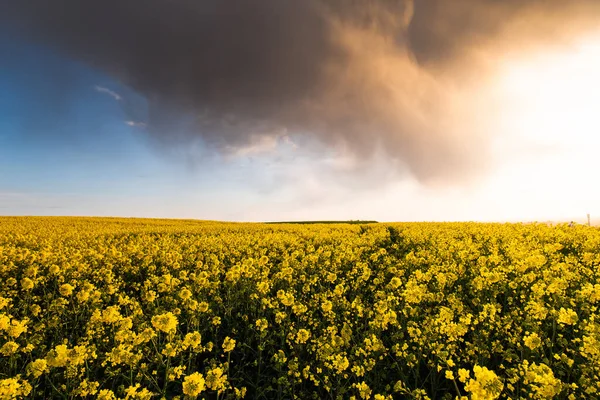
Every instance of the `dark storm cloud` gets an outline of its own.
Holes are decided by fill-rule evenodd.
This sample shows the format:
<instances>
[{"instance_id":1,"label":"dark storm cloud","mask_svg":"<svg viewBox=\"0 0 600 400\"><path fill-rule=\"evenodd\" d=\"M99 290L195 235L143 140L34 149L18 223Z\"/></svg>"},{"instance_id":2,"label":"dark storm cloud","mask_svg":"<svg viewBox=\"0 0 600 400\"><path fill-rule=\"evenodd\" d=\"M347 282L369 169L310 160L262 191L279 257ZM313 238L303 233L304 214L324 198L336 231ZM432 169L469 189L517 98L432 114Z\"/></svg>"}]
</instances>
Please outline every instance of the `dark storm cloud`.
<instances>
[{"instance_id":1,"label":"dark storm cloud","mask_svg":"<svg viewBox=\"0 0 600 400\"><path fill-rule=\"evenodd\" d=\"M464 177L485 163L487 139L484 135L456 122L463 99L456 95L448 82L454 70L446 71L444 65L459 62L473 45L489 41L523 13L535 11L537 17L562 11L563 18L587 8L591 1L564 2L469 0L403 0L115 0L92 1L71 0L1 0L0 22L14 35L50 46L109 74L145 97L150 108L146 131L164 145L184 145L199 137L218 150L229 151L246 147L266 137L287 134L304 135L355 157L361 169L374 154L382 155L423 181ZM469 71L470 65L462 65L459 72ZM548 5L546 10L539 8L540 3ZM436 75L441 69L444 80Z\"/></svg>"},{"instance_id":2,"label":"dark storm cloud","mask_svg":"<svg viewBox=\"0 0 600 400\"><path fill-rule=\"evenodd\" d=\"M513 42L509 44L514 48L533 42L539 44L559 41L572 34L576 34L596 26L600 13L600 2L595 0L452 0L424 0L415 2L414 18L408 32L412 48L418 60L423 64L438 64L462 58L475 46L497 45L497 39L509 37Z\"/></svg>"}]
</instances>

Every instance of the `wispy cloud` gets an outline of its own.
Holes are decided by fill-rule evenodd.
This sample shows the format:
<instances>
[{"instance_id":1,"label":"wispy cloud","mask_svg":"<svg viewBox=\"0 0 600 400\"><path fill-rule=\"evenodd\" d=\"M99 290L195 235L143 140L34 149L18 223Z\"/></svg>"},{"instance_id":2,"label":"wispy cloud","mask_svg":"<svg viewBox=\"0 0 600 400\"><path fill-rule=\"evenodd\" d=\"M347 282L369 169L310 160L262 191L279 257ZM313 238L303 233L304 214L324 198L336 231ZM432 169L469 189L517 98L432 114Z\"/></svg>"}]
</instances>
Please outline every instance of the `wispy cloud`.
<instances>
[{"instance_id":1,"label":"wispy cloud","mask_svg":"<svg viewBox=\"0 0 600 400\"><path fill-rule=\"evenodd\" d=\"M95 89L97 92L106 94L114 98L115 100L120 101L122 100L122 96L116 92L107 88L102 86L97 85L96 84Z\"/></svg>"},{"instance_id":2,"label":"wispy cloud","mask_svg":"<svg viewBox=\"0 0 600 400\"><path fill-rule=\"evenodd\" d=\"M138 121L128 120L123 122L125 123L125 124L132 127L144 128L148 126L147 125L145 122Z\"/></svg>"}]
</instances>

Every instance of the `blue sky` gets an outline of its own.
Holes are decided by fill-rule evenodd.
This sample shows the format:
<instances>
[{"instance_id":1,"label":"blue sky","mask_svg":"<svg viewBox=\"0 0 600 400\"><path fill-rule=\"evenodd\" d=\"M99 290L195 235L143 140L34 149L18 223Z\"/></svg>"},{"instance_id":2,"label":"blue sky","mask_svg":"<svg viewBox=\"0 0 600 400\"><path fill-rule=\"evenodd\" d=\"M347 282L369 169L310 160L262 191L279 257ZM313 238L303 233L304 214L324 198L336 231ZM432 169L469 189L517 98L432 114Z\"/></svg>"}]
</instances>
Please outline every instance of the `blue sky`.
<instances>
[{"instance_id":1,"label":"blue sky","mask_svg":"<svg viewBox=\"0 0 600 400\"><path fill-rule=\"evenodd\" d=\"M224 202L236 190L226 183L236 180L236 170L212 160L210 164L193 167L157 150L148 140L142 128L128 125L122 107L116 99L101 88L105 88L132 97L136 95L108 77L81 64L57 54L48 49L23 43L2 43L3 54L10 54L9 62L0 65L0 213L15 215L111 215L220 217L227 218L229 211L216 212L211 204ZM249 192L244 201L249 204L254 200ZM64 97L54 98L55 93L67 92Z\"/></svg>"},{"instance_id":2,"label":"blue sky","mask_svg":"<svg viewBox=\"0 0 600 400\"><path fill-rule=\"evenodd\" d=\"M267 149L278 148L276 153L264 154L260 144L230 157L212 153L197 142L194 152L184 148L163 148L150 137L143 126L131 126L121 103L125 100L144 104L144 99L108 76L44 47L22 42L5 41L0 44L3 54L10 54L9 62L0 64L0 215L88 215L186 218L235 220L261 220L281 217L298 218L294 211L307 212L297 204L314 201L289 191L290 187L303 182L294 169L313 160L298 160L289 143L266 143ZM282 165L282 158L296 159L296 166ZM291 176L299 179L284 183Z\"/></svg>"}]
</instances>

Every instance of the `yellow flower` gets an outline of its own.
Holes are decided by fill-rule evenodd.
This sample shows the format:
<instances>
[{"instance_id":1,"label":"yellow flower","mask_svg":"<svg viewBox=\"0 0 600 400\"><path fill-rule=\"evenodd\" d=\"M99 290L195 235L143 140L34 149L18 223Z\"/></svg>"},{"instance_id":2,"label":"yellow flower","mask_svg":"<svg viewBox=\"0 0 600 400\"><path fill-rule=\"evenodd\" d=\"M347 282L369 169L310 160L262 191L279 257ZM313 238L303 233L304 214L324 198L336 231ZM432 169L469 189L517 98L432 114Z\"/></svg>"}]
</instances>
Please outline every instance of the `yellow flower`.
<instances>
[{"instance_id":1,"label":"yellow flower","mask_svg":"<svg viewBox=\"0 0 600 400\"><path fill-rule=\"evenodd\" d=\"M103 389L99 391L97 399L100 400L116 400L117 398L112 390L107 389Z\"/></svg>"},{"instance_id":2,"label":"yellow flower","mask_svg":"<svg viewBox=\"0 0 600 400\"><path fill-rule=\"evenodd\" d=\"M142 400L151 400L154 394L145 388L141 388L139 383L133 386L129 386L125 391L126 396L125 400L131 399Z\"/></svg>"},{"instance_id":3,"label":"yellow flower","mask_svg":"<svg viewBox=\"0 0 600 400\"><path fill-rule=\"evenodd\" d=\"M180 290L179 295L180 298L185 301L186 300L190 299L192 296L192 294L190 290L186 288L184 288Z\"/></svg>"},{"instance_id":4,"label":"yellow flower","mask_svg":"<svg viewBox=\"0 0 600 400\"><path fill-rule=\"evenodd\" d=\"M146 291L142 298L145 302L150 303L154 302L157 296L156 292L152 290Z\"/></svg>"},{"instance_id":5,"label":"yellow flower","mask_svg":"<svg viewBox=\"0 0 600 400\"><path fill-rule=\"evenodd\" d=\"M207 372L206 377L206 385L209 389L218 391L220 392L226 388L227 379L227 375L223 375L223 371L220 367L216 367Z\"/></svg>"},{"instance_id":6,"label":"yellow flower","mask_svg":"<svg viewBox=\"0 0 600 400\"><path fill-rule=\"evenodd\" d=\"M502 391L504 385L498 376L492 371L484 367L476 365L473 369L475 377L469 380L464 389L471 394L472 400L482 400L495 399L499 397Z\"/></svg>"},{"instance_id":7,"label":"yellow flower","mask_svg":"<svg viewBox=\"0 0 600 400\"><path fill-rule=\"evenodd\" d=\"M322 310L326 313L330 312L332 309L332 302L328 300L325 300L321 305Z\"/></svg>"},{"instance_id":8,"label":"yellow flower","mask_svg":"<svg viewBox=\"0 0 600 400\"><path fill-rule=\"evenodd\" d=\"M134 344L137 345L144 343L146 343L153 339L155 336L156 338L156 333L153 329L148 327L141 332L135 337Z\"/></svg>"},{"instance_id":9,"label":"yellow flower","mask_svg":"<svg viewBox=\"0 0 600 400\"><path fill-rule=\"evenodd\" d=\"M238 399L244 398L246 394L247 390L247 388L246 387L242 387L241 389L236 388L234 389L235 393L235 397Z\"/></svg>"},{"instance_id":10,"label":"yellow flower","mask_svg":"<svg viewBox=\"0 0 600 400\"><path fill-rule=\"evenodd\" d=\"M539 347L542 343L542 342L540 338L537 333L534 332L524 337L524 342L525 346L532 350L534 350Z\"/></svg>"},{"instance_id":11,"label":"yellow flower","mask_svg":"<svg viewBox=\"0 0 600 400\"><path fill-rule=\"evenodd\" d=\"M178 352L178 347L174 345L171 343L167 343L161 353L162 354L168 357L173 357L177 356Z\"/></svg>"},{"instance_id":12,"label":"yellow flower","mask_svg":"<svg viewBox=\"0 0 600 400\"><path fill-rule=\"evenodd\" d=\"M459 381L463 383L464 383L468 380L470 376L470 372L467 370L463 368L460 368L458 371Z\"/></svg>"},{"instance_id":13,"label":"yellow flower","mask_svg":"<svg viewBox=\"0 0 600 400\"><path fill-rule=\"evenodd\" d=\"M291 306L293 305L295 300L294 295L283 290L279 290L277 293L277 297L284 306Z\"/></svg>"},{"instance_id":14,"label":"yellow flower","mask_svg":"<svg viewBox=\"0 0 600 400\"><path fill-rule=\"evenodd\" d=\"M258 319L256 322L256 326L260 332L261 332L267 329L268 327L268 323L266 319Z\"/></svg>"},{"instance_id":15,"label":"yellow flower","mask_svg":"<svg viewBox=\"0 0 600 400\"><path fill-rule=\"evenodd\" d=\"M275 322L279 324L280 324L284 321L287 316L288 315L284 312L280 312L282 311L278 312L277 312L275 316Z\"/></svg>"},{"instance_id":16,"label":"yellow flower","mask_svg":"<svg viewBox=\"0 0 600 400\"><path fill-rule=\"evenodd\" d=\"M22 333L27 332L28 328L27 327L27 320L19 321L16 320L12 320L10 325L9 326L6 330L9 336L13 338L18 338Z\"/></svg>"},{"instance_id":17,"label":"yellow flower","mask_svg":"<svg viewBox=\"0 0 600 400\"><path fill-rule=\"evenodd\" d=\"M341 373L346 370L349 366L349 361L346 357L339 354L338 354L333 357L332 364L335 370L339 373Z\"/></svg>"},{"instance_id":18,"label":"yellow flower","mask_svg":"<svg viewBox=\"0 0 600 400\"><path fill-rule=\"evenodd\" d=\"M39 305L35 304L34 304L30 306L30 310L32 315L37 317L41 312L41 308Z\"/></svg>"},{"instance_id":19,"label":"yellow flower","mask_svg":"<svg viewBox=\"0 0 600 400\"><path fill-rule=\"evenodd\" d=\"M178 322L177 318L172 312L168 312L163 314L157 315L152 318L151 322L154 328L160 331L167 333L173 333L177 330Z\"/></svg>"},{"instance_id":20,"label":"yellow flower","mask_svg":"<svg viewBox=\"0 0 600 400\"><path fill-rule=\"evenodd\" d=\"M562 390L562 382L554 376L552 369L545 364L541 363L539 365L534 363L530 365L525 364L525 378L524 383L529 385L533 393L533 398L538 399L551 399L556 397Z\"/></svg>"},{"instance_id":21,"label":"yellow flower","mask_svg":"<svg viewBox=\"0 0 600 400\"><path fill-rule=\"evenodd\" d=\"M269 282L262 281L257 284L257 291L264 295L265 294L268 292L269 288L270 287Z\"/></svg>"},{"instance_id":22,"label":"yellow flower","mask_svg":"<svg viewBox=\"0 0 600 400\"><path fill-rule=\"evenodd\" d=\"M84 363L88 358L88 349L84 346L74 346L69 352L69 360L71 365L80 365Z\"/></svg>"},{"instance_id":23,"label":"yellow flower","mask_svg":"<svg viewBox=\"0 0 600 400\"><path fill-rule=\"evenodd\" d=\"M9 317L5 314L0 314L0 331L6 331L9 329L10 325L10 317Z\"/></svg>"},{"instance_id":24,"label":"yellow flower","mask_svg":"<svg viewBox=\"0 0 600 400\"><path fill-rule=\"evenodd\" d=\"M258 264L261 266L263 266L267 264L269 260L269 259L266 255L262 255L258 262Z\"/></svg>"},{"instance_id":25,"label":"yellow flower","mask_svg":"<svg viewBox=\"0 0 600 400\"><path fill-rule=\"evenodd\" d=\"M13 341L8 341L1 347L0 348L0 354L1 354L8 357L14 354L18 351L19 347L19 345Z\"/></svg>"},{"instance_id":26,"label":"yellow flower","mask_svg":"<svg viewBox=\"0 0 600 400\"><path fill-rule=\"evenodd\" d=\"M31 279L26 277L21 280L21 286L23 290L30 290L34 287L34 283Z\"/></svg>"},{"instance_id":27,"label":"yellow flower","mask_svg":"<svg viewBox=\"0 0 600 400\"><path fill-rule=\"evenodd\" d=\"M86 397L91 395L95 395L98 391L98 387L100 386L98 382L90 381L86 379L84 379L80 384L76 391L75 390L76 394L82 397Z\"/></svg>"},{"instance_id":28,"label":"yellow flower","mask_svg":"<svg viewBox=\"0 0 600 400\"><path fill-rule=\"evenodd\" d=\"M102 311L102 321L108 324L113 324L121 320L122 316L119 311L119 307L117 306L111 306Z\"/></svg>"},{"instance_id":29,"label":"yellow flower","mask_svg":"<svg viewBox=\"0 0 600 400\"><path fill-rule=\"evenodd\" d=\"M4 379L0 379L0 399L5 399L7 400L20 398L25 397L30 393L32 388L30 384L26 381L21 381L20 376L18 375L13 378Z\"/></svg>"},{"instance_id":30,"label":"yellow flower","mask_svg":"<svg viewBox=\"0 0 600 400\"><path fill-rule=\"evenodd\" d=\"M306 343L306 341L310 338L311 332L305 329L299 329L296 336L296 342L301 344Z\"/></svg>"},{"instance_id":31,"label":"yellow flower","mask_svg":"<svg viewBox=\"0 0 600 400\"><path fill-rule=\"evenodd\" d=\"M406 387L405 383L402 381L400 380L395 383L393 388L394 392L398 393L399 392L407 392L408 390Z\"/></svg>"},{"instance_id":32,"label":"yellow flower","mask_svg":"<svg viewBox=\"0 0 600 400\"><path fill-rule=\"evenodd\" d=\"M85 290L81 290L77 293L76 297L78 302L83 303L90 299L90 292Z\"/></svg>"},{"instance_id":33,"label":"yellow flower","mask_svg":"<svg viewBox=\"0 0 600 400\"><path fill-rule=\"evenodd\" d=\"M574 325L578 320L578 316L576 312L571 309L566 309L561 307L559 311L558 319L557 321L562 324L569 325Z\"/></svg>"},{"instance_id":34,"label":"yellow flower","mask_svg":"<svg viewBox=\"0 0 600 400\"><path fill-rule=\"evenodd\" d=\"M203 312L207 312L209 308L209 304L208 303L203 301L198 304L198 311Z\"/></svg>"},{"instance_id":35,"label":"yellow flower","mask_svg":"<svg viewBox=\"0 0 600 400\"><path fill-rule=\"evenodd\" d=\"M65 367L69 361L69 351L66 345L57 345L54 349L49 352L46 357L46 360L49 366L54 367Z\"/></svg>"},{"instance_id":36,"label":"yellow flower","mask_svg":"<svg viewBox=\"0 0 600 400\"><path fill-rule=\"evenodd\" d=\"M235 348L236 342L235 340L230 338L231 337L226 337L223 342L222 347L225 353L230 352Z\"/></svg>"},{"instance_id":37,"label":"yellow flower","mask_svg":"<svg viewBox=\"0 0 600 400\"><path fill-rule=\"evenodd\" d=\"M183 393L187 396L191 396L189 397L196 398L205 388L205 380L202 374L196 372L190 375L189 375L184 378L183 387Z\"/></svg>"},{"instance_id":38,"label":"yellow flower","mask_svg":"<svg viewBox=\"0 0 600 400\"><path fill-rule=\"evenodd\" d=\"M71 285L67 283L63 284L59 287L59 292L62 296L67 297L69 297L72 293L74 289L75 288Z\"/></svg>"},{"instance_id":39,"label":"yellow flower","mask_svg":"<svg viewBox=\"0 0 600 400\"><path fill-rule=\"evenodd\" d=\"M455 378L453 371L449 370L446 370L445 373L445 378L450 380L454 380Z\"/></svg>"},{"instance_id":40,"label":"yellow flower","mask_svg":"<svg viewBox=\"0 0 600 400\"><path fill-rule=\"evenodd\" d=\"M38 359L28 364L27 369L28 373L31 375L35 378L37 378L43 374L48 371L48 367L47 362L45 359Z\"/></svg>"},{"instance_id":41,"label":"yellow flower","mask_svg":"<svg viewBox=\"0 0 600 400\"><path fill-rule=\"evenodd\" d=\"M402 282L399 277L393 277L390 281L389 286L391 287L389 288L395 289L399 288L401 286Z\"/></svg>"},{"instance_id":42,"label":"yellow flower","mask_svg":"<svg viewBox=\"0 0 600 400\"><path fill-rule=\"evenodd\" d=\"M169 371L168 376L168 380L170 381L174 381L180 378L181 376L187 368L186 366L176 366L178 367L171 368Z\"/></svg>"},{"instance_id":43,"label":"yellow flower","mask_svg":"<svg viewBox=\"0 0 600 400\"><path fill-rule=\"evenodd\" d=\"M354 385L359 392L359 396L363 399L369 399L372 391L368 385L363 381L363 382Z\"/></svg>"},{"instance_id":44,"label":"yellow flower","mask_svg":"<svg viewBox=\"0 0 600 400\"><path fill-rule=\"evenodd\" d=\"M187 333L184 339L183 344L186 349L190 347L195 350L196 349L200 346L201 342L201 335L199 332L195 331L196 332Z\"/></svg>"}]
</instances>

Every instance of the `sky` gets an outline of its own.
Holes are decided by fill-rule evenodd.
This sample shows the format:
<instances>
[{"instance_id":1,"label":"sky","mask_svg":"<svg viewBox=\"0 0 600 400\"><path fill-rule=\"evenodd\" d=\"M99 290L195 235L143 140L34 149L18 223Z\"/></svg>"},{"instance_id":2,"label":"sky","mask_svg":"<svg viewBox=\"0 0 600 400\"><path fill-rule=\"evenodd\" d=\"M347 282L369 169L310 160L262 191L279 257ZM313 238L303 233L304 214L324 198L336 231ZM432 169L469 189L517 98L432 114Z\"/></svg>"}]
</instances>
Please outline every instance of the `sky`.
<instances>
[{"instance_id":1,"label":"sky","mask_svg":"<svg viewBox=\"0 0 600 400\"><path fill-rule=\"evenodd\" d=\"M183 218L237 221L339 220L420 221L585 221L587 212L600 223L600 186L595 183L600 166L600 112L600 4L594 0L509 0L502 2L490 0L305 0L111 0L83 2L76 0L0 0L0 215L74 215Z\"/></svg>"}]
</instances>

